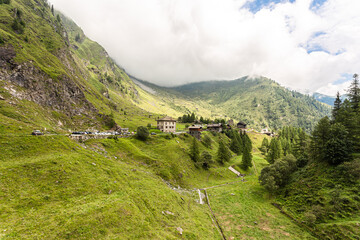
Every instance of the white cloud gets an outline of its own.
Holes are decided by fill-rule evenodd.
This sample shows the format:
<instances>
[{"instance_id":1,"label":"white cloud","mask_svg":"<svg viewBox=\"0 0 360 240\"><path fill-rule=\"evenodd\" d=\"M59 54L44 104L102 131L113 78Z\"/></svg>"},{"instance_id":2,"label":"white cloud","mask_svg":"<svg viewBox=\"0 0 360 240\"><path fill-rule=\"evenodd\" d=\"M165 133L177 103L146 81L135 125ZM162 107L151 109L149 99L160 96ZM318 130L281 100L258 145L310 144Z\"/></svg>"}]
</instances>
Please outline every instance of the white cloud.
<instances>
[{"instance_id":1,"label":"white cloud","mask_svg":"<svg viewBox=\"0 0 360 240\"><path fill-rule=\"evenodd\" d=\"M162 85L176 85L188 82L217 79L232 79L248 75L262 75L271 78L288 87L313 91L319 90L333 95L336 91L333 83L346 73L351 74L360 70L360 1L348 0L330 0L315 10L311 9L312 0L298 0L292 3L286 1L266 7L254 14L242 7L248 0L95 0L51 0L57 8L76 21L84 30L86 34L104 46L112 57L130 73L140 78ZM308 52L309 49L322 51Z\"/></svg>"}]
</instances>

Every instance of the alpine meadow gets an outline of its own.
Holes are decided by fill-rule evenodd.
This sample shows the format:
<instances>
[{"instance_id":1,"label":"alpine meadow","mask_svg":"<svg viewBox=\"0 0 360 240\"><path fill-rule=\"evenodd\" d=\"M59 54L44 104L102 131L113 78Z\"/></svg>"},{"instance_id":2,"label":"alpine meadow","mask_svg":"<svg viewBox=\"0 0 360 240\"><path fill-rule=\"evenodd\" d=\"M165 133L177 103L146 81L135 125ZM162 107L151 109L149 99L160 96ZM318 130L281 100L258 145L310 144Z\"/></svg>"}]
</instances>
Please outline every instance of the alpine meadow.
<instances>
[{"instance_id":1,"label":"alpine meadow","mask_svg":"<svg viewBox=\"0 0 360 240\"><path fill-rule=\"evenodd\" d=\"M176 52L181 49L180 57L190 54L199 64L190 64L194 70L209 66L198 54L205 52L219 62L228 60L212 53L220 40L214 36L221 33L221 39L238 37L220 23L204 36L199 24L194 29L187 26L189 19L207 22L193 10L181 6L196 5L204 12L217 1L172 2L160 1L105 1L72 2L65 0L0 0L0 239L215 239L295 239L360 240L360 93L359 76L355 73L342 74L339 85L325 84L321 86L340 86L348 76L346 89L337 89L336 97L318 93L305 93L270 76L263 76L247 69L245 64L236 66L249 72L233 78L214 74L212 79L205 74L203 78L178 80L184 76L178 72L191 72ZM284 11L290 6L298 6L307 1L246 1L238 8L239 1L225 0L223 6L234 6L242 17L228 16L239 20ZM148 29L149 38L133 42L123 41L117 37L134 39L126 33L134 28ZM178 34L181 44L161 31L163 16L175 27L168 31ZM165 79L173 84L161 84L152 80L159 70L179 76ZM142 55L135 49L142 49L156 34L159 38L155 47ZM311 8L328 9L335 0L311 1ZM113 36L104 42L105 49L96 37L98 32L104 35L108 34L110 22ZM127 55L129 51L116 52L114 46L131 42L132 55ZM101 16L102 20L95 25L81 21L85 14L95 19ZM143 59L150 59L151 75L142 65ZM196 40L196 47L191 46L189 32ZM75 11L80 2L83 6L82 15ZM160 46L172 46L170 52L162 51ZM253 63L252 68L265 69L264 65ZM216 51L232 52L230 42L228 47ZM215 72L221 65L214 66L206 72ZM300 75L308 69L297 66ZM154 18L153 22L146 22L148 14ZM128 59L136 64L122 62L118 59ZM228 7L218 9L221 16ZM254 39L248 42L249 47L256 43ZM140 12L130 11L135 5ZM93 40L88 37L85 29L91 33ZM168 65L161 62L161 58L167 59ZM121 13L111 9L124 8ZM307 43L316 49L317 43ZM312 36L322 36L326 33L317 33ZM263 48L251 51L254 55ZM182 18L174 19L180 12ZM82 25L76 23L71 19L77 19ZM286 21L292 24L290 15ZM309 73L307 81L314 77ZM103 13L104 5L109 12ZM283 71L290 70L284 65Z\"/></svg>"}]
</instances>

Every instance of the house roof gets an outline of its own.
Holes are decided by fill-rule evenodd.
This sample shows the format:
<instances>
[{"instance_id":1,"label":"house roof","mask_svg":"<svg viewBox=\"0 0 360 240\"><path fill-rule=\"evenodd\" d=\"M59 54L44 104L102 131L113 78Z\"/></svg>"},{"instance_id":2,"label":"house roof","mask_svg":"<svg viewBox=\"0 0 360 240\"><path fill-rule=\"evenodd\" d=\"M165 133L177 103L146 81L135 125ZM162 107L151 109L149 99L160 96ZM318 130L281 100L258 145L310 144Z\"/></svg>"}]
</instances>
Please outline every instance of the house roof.
<instances>
[{"instance_id":1,"label":"house roof","mask_svg":"<svg viewBox=\"0 0 360 240\"><path fill-rule=\"evenodd\" d=\"M156 120L158 121L167 121L176 122L176 120L171 117L167 116L161 119Z\"/></svg>"},{"instance_id":2,"label":"house roof","mask_svg":"<svg viewBox=\"0 0 360 240\"><path fill-rule=\"evenodd\" d=\"M218 123L220 124L208 124L207 126L208 128L211 127L209 128L214 127L222 127L222 124Z\"/></svg>"},{"instance_id":3,"label":"house roof","mask_svg":"<svg viewBox=\"0 0 360 240\"><path fill-rule=\"evenodd\" d=\"M201 130L202 128L202 126L191 126L187 129L192 130Z\"/></svg>"}]
</instances>

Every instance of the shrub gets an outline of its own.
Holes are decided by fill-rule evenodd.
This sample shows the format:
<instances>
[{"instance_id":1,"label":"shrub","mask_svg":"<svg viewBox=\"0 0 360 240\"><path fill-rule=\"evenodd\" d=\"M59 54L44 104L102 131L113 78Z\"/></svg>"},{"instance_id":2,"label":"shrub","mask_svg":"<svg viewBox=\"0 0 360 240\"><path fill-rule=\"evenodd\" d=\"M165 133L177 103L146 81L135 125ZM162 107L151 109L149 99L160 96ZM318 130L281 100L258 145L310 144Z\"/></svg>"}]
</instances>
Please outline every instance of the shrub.
<instances>
[{"instance_id":1,"label":"shrub","mask_svg":"<svg viewBox=\"0 0 360 240\"><path fill-rule=\"evenodd\" d=\"M24 25L22 25L20 21L17 19L16 18L11 26L14 31L20 34L22 34L24 31ZM24 23L23 20L22 22Z\"/></svg>"},{"instance_id":2,"label":"shrub","mask_svg":"<svg viewBox=\"0 0 360 240\"><path fill-rule=\"evenodd\" d=\"M309 225L313 225L316 221L316 217L310 210L308 213L307 211L304 215L304 221Z\"/></svg>"},{"instance_id":3,"label":"shrub","mask_svg":"<svg viewBox=\"0 0 360 240\"><path fill-rule=\"evenodd\" d=\"M143 126L141 126L137 128L137 138L143 141L145 141L149 136L149 132L147 128Z\"/></svg>"},{"instance_id":4,"label":"shrub","mask_svg":"<svg viewBox=\"0 0 360 240\"><path fill-rule=\"evenodd\" d=\"M118 137L116 136L109 136L108 139L112 139L116 142L118 142Z\"/></svg>"},{"instance_id":5,"label":"shrub","mask_svg":"<svg viewBox=\"0 0 360 240\"><path fill-rule=\"evenodd\" d=\"M269 192L274 192L280 188L286 185L291 174L297 169L296 162L296 158L292 155L290 154L277 161L273 164L263 168L259 177L260 184L264 186Z\"/></svg>"},{"instance_id":6,"label":"shrub","mask_svg":"<svg viewBox=\"0 0 360 240\"><path fill-rule=\"evenodd\" d=\"M10 4L10 0L0 0L0 4Z\"/></svg>"},{"instance_id":7,"label":"shrub","mask_svg":"<svg viewBox=\"0 0 360 240\"><path fill-rule=\"evenodd\" d=\"M78 42L80 42L81 38L79 32L75 37L75 41Z\"/></svg>"}]
</instances>

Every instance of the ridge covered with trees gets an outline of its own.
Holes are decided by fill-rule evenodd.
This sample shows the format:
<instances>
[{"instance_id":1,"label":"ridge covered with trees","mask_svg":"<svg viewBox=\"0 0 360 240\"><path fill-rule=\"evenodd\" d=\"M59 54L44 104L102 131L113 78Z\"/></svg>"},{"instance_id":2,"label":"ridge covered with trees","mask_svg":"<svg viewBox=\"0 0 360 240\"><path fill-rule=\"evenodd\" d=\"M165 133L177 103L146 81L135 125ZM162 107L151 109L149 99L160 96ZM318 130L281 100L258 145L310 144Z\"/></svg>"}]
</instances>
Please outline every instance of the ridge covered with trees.
<instances>
[{"instance_id":1,"label":"ridge covered with trees","mask_svg":"<svg viewBox=\"0 0 360 240\"><path fill-rule=\"evenodd\" d=\"M359 228L353 220L359 216L360 210L360 107L360 91L358 75L354 74L352 83L347 92L348 98L342 101L339 92L335 100L331 118L325 117L318 122L310 136L305 134L301 129L296 130L289 127L283 129L277 138L273 138L270 144L264 139L261 149L266 155L270 165L262 169L259 179L260 183L283 204L286 211L310 227L315 229L319 238L334 239L357 239L360 233ZM284 148L284 144L289 147Z\"/></svg>"}]
</instances>

